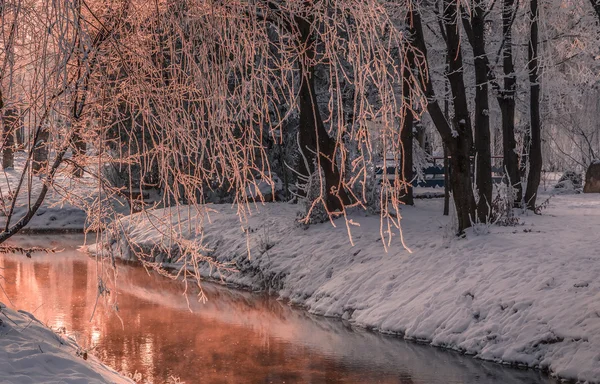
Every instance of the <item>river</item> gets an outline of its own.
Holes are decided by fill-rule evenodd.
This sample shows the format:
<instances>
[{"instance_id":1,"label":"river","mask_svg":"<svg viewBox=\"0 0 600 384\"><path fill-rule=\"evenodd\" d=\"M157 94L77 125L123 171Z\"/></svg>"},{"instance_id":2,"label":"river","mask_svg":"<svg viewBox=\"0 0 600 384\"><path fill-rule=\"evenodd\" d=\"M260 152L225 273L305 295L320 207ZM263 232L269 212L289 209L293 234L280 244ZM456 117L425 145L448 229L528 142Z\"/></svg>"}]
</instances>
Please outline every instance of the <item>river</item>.
<instances>
[{"instance_id":1,"label":"river","mask_svg":"<svg viewBox=\"0 0 600 384\"><path fill-rule=\"evenodd\" d=\"M14 245L52 247L65 250L56 254L34 253L31 258L19 254L0 255L0 275L4 276L3 286L10 300L0 291L0 301L15 308L29 311L47 325L76 339L78 343L111 367L125 374L134 375L143 383L165 383L173 376L188 384L195 383L399 383L405 384L500 383L521 384L556 383L539 371L517 369L479 360L460 354L354 328L346 322L313 316L266 295L237 290L210 283L202 284L209 299L206 304L198 303L194 293L184 294L183 284L151 273L136 265L118 263L116 284L107 298L98 298L98 275L113 276L113 271L77 250L84 240L80 235L38 235L16 237L9 242Z\"/></svg>"}]
</instances>

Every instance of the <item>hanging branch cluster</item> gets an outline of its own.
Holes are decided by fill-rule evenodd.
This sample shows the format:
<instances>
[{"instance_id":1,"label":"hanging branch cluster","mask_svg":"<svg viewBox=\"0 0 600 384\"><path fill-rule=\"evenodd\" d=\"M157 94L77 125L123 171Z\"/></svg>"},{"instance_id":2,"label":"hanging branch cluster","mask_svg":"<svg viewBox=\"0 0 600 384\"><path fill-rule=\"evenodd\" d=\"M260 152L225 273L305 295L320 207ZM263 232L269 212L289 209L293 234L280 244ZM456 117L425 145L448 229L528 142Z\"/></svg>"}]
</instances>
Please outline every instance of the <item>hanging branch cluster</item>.
<instances>
[{"instance_id":1,"label":"hanging branch cluster","mask_svg":"<svg viewBox=\"0 0 600 384\"><path fill-rule=\"evenodd\" d=\"M317 172L322 193L311 204L324 206L331 218L344 214L349 206L365 206L369 167L373 167L375 151L380 149L400 164L402 153L399 128L406 113L423 100L413 72L405 71L408 46L402 33L393 26L379 3L373 0L293 1L184 1L130 4L130 16L104 54L95 89L101 103L93 132L98 148L110 148L101 156L100 164L111 162L120 168L126 167L140 179L149 174L156 176L141 183L155 184L163 190L164 205L191 204L200 215L208 190L226 187L233 194L241 219L251 210L246 189L260 180L273 184L268 158L264 145L264 134L281 141L281 131L290 116L300 111L301 119L298 143L306 168L298 170L305 175ZM384 179L381 188L382 230L390 241L392 228L400 229L398 210L405 185L400 173L394 183ZM314 80L316 68L327 75L327 108L319 108L313 84L308 87L310 115L306 120L302 117L303 87ZM403 76L408 73L407 87L402 95ZM326 180L333 172L335 181ZM348 100L348 87L353 97Z\"/></svg>"},{"instance_id":2,"label":"hanging branch cluster","mask_svg":"<svg viewBox=\"0 0 600 384\"><path fill-rule=\"evenodd\" d=\"M6 77L3 69L3 95L17 107L25 130L26 165L19 177L8 181L11 191L2 191L7 218L0 242L11 236L30 221L51 187L68 201L89 210L90 230L122 230L121 212L113 203L142 192L144 186L159 189L163 198L154 207L171 207L171 217L157 216L141 203L134 208L143 211L139 218L150 220L167 238L180 245L181 270L199 277L198 262L205 261L217 268L224 267L212 259L203 245L190 243L205 225L207 194L216 189L228 190L236 204L241 222L250 213L254 200L245 192L260 182L274 184L264 141L266 137L282 144L282 132L291 118L299 116L298 141L299 163L288 165L304 178L317 175L321 193L309 204L323 206L332 222L336 216L343 216L350 235L351 222L346 215L348 207L365 207L371 172L377 160L400 162L403 155L400 135L405 115L425 108L418 81L423 77L408 68L408 52L416 69L420 54L410 48L402 31L394 26L378 0L165 0L39 1L15 0L15 43L11 48L11 87L5 87ZM401 171L393 182L385 178L381 185L382 238L387 246L400 227L399 204L406 187ZM64 188L66 178L74 185L95 183L98 193L92 197L76 193L78 188ZM105 177L110 170L130 175L120 185ZM23 216L15 217L14 206L25 199L31 202ZM324 75L325 93L315 87L315 77ZM10 30L10 23L4 22L4 33ZM190 220L176 220L185 213Z\"/></svg>"}]
</instances>

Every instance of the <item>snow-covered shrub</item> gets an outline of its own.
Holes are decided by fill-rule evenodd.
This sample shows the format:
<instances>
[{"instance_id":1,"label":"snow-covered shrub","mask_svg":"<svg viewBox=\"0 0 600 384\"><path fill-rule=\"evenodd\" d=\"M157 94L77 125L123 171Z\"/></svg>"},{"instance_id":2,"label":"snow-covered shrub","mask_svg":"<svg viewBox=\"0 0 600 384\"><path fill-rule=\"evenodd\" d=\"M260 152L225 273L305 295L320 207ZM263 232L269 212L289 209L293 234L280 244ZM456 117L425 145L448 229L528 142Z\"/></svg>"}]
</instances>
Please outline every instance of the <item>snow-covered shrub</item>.
<instances>
[{"instance_id":1,"label":"snow-covered shrub","mask_svg":"<svg viewBox=\"0 0 600 384\"><path fill-rule=\"evenodd\" d=\"M561 177L559 180L559 184L562 181L566 180L570 180L573 184L575 187L579 188L583 186L583 178L581 173L573 171L566 171Z\"/></svg>"},{"instance_id":2,"label":"snow-covered shrub","mask_svg":"<svg viewBox=\"0 0 600 384\"><path fill-rule=\"evenodd\" d=\"M513 186L503 182L498 184L496 190L496 195L492 202L492 210L491 221L502 226L515 226L520 224L519 217L515 216L514 207L514 203L516 196L516 192Z\"/></svg>"},{"instance_id":3,"label":"snow-covered shrub","mask_svg":"<svg viewBox=\"0 0 600 384\"><path fill-rule=\"evenodd\" d=\"M479 215L476 214L475 216L471 218L471 224L472 232L476 235L486 235L490 233L491 226L495 224L497 219L500 215L494 214L494 208L488 204L487 209L486 221L480 221ZM478 188L473 188L474 193L476 202L479 202Z\"/></svg>"},{"instance_id":4,"label":"snow-covered shrub","mask_svg":"<svg viewBox=\"0 0 600 384\"><path fill-rule=\"evenodd\" d=\"M381 211L381 181L377 177L377 168L373 166L367 168L366 184L364 186L364 196L367 209L369 213L374 214L379 214ZM363 190L355 191L356 196L363 196ZM362 183L358 185L362 188Z\"/></svg>"},{"instance_id":5,"label":"snow-covered shrub","mask_svg":"<svg viewBox=\"0 0 600 384\"><path fill-rule=\"evenodd\" d=\"M323 173L321 169L317 165L318 172L312 173L309 177L304 180L299 176L299 181L297 187L302 196L298 196L301 209L297 214L298 221L306 225L326 222L329 218L329 216L323 201L317 201L323 196L325 196L324 183L322 183Z\"/></svg>"},{"instance_id":6,"label":"snow-covered shrub","mask_svg":"<svg viewBox=\"0 0 600 384\"><path fill-rule=\"evenodd\" d=\"M276 173L272 172L269 176L270 180L266 180L261 178L254 179L254 183L250 184L246 187L245 194L248 199L259 201L264 201L266 202L276 200L281 200L283 197L283 182Z\"/></svg>"},{"instance_id":7,"label":"snow-covered shrub","mask_svg":"<svg viewBox=\"0 0 600 384\"><path fill-rule=\"evenodd\" d=\"M425 150L419 143L417 140L413 140L413 162L414 180L410 181L415 185L426 180L424 170L434 165L432 161L432 156L428 153Z\"/></svg>"},{"instance_id":8,"label":"snow-covered shrub","mask_svg":"<svg viewBox=\"0 0 600 384\"><path fill-rule=\"evenodd\" d=\"M263 226L262 229L262 233L259 234L258 238L259 244L259 248L262 253L264 253L268 251L275 246L275 242L270 238L269 226Z\"/></svg>"},{"instance_id":9,"label":"snow-covered shrub","mask_svg":"<svg viewBox=\"0 0 600 384\"><path fill-rule=\"evenodd\" d=\"M476 235L486 235L490 233L490 229L492 224L494 224L490 221L486 222L482 222L476 221L478 222L472 222L472 232Z\"/></svg>"},{"instance_id":10,"label":"snow-covered shrub","mask_svg":"<svg viewBox=\"0 0 600 384\"><path fill-rule=\"evenodd\" d=\"M554 186L554 187L552 192L556 194L568 194L577 193L579 192L571 180L564 180L559 182Z\"/></svg>"},{"instance_id":11,"label":"snow-covered shrub","mask_svg":"<svg viewBox=\"0 0 600 384\"><path fill-rule=\"evenodd\" d=\"M126 176L124 172L120 171L118 167L112 164L105 164L102 168L102 175L107 182L112 186L117 187L123 187L126 183Z\"/></svg>"},{"instance_id":12,"label":"snow-covered shrub","mask_svg":"<svg viewBox=\"0 0 600 384\"><path fill-rule=\"evenodd\" d=\"M535 212L537 214L541 214L541 212L545 209L549 207L551 198L553 196L550 196L540 204L537 207L536 205Z\"/></svg>"},{"instance_id":13,"label":"snow-covered shrub","mask_svg":"<svg viewBox=\"0 0 600 384\"><path fill-rule=\"evenodd\" d=\"M582 191L583 185L583 179L581 174L574 171L566 171L561 177L557 183L554 187L554 193L578 193Z\"/></svg>"}]
</instances>

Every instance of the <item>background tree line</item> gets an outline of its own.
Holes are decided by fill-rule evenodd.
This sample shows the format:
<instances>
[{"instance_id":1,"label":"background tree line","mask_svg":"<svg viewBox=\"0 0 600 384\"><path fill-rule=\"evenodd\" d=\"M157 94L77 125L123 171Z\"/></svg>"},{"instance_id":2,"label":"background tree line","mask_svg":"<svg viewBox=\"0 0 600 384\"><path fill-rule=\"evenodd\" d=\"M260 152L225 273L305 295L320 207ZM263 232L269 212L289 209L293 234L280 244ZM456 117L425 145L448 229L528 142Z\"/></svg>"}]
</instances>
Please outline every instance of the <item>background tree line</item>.
<instances>
[{"instance_id":1,"label":"background tree line","mask_svg":"<svg viewBox=\"0 0 600 384\"><path fill-rule=\"evenodd\" d=\"M2 192L6 217L10 217L20 194L32 195L35 184L41 186L25 216L7 220L1 241L26 226L58 176L76 180L85 175L97 178L105 198L129 196L151 186L160 192L160 206L230 201L246 207L256 196L249 192L265 183L271 186L270 198L294 198L306 201L305 223L316 213L323 220L344 216L349 207L375 207L387 223L399 228L399 204L412 202L411 184L430 156L441 155L450 164L450 185L460 233L475 222L487 222L493 214L492 155L500 155L513 203L535 211L542 169L583 168L594 159L600 145L595 120L597 105L598 10L597 3L576 4L557 0L545 3L498 0L449 1L301 0L209 1L173 0L150 3L125 0L45 2L14 0L2 2L1 93L3 168L13 167L14 151L24 151L25 161L16 185ZM376 166L395 166L396 178L375 180ZM81 203L99 209L100 201ZM279 180L285 185L281 192L276 191ZM107 221L98 219L99 228Z\"/></svg>"}]
</instances>

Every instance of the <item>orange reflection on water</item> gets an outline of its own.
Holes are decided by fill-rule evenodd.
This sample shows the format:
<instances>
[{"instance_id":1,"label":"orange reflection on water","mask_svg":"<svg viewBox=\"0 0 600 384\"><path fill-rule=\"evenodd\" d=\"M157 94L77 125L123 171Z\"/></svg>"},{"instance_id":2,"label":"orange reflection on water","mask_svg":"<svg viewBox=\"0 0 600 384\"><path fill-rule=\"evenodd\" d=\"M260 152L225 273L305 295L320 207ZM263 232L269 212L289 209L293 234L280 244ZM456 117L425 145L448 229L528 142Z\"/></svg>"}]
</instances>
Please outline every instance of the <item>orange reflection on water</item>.
<instances>
[{"instance_id":1,"label":"orange reflection on water","mask_svg":"<svg viewBox=\"0 0 600 384\"><path fill-rule=\"evenodd\" d=\"M38 245L67 247L67 251L57 254L35 254L29 259L21 255L0 255L0 268L5 278L4 287L15 308L27 310L54 329L64 328L67 334L75 337L82 347L88 348L105 363L118 371L128 374L140 373L144 383L164 383L169 376L175 376L187 383L339 383L545 383L551 381L537 372L514 370L439 350L365 332L356 332L338 321L314 318L281 302L265 296L204 284L209 300L207 304L196 303L193 296L189 297L190 307L184 295L182 284L146 272L142 268L130 265L119 265L117 283L108 299L98 298L98 273L104 267L93 259L75 251L74 246L82 243L82 237L61 236L60 243L52 243L54 238L40 236L15 239L22 246ZM110 271L102 275L109 281Z\"/></svg>"}]
</instances>

